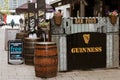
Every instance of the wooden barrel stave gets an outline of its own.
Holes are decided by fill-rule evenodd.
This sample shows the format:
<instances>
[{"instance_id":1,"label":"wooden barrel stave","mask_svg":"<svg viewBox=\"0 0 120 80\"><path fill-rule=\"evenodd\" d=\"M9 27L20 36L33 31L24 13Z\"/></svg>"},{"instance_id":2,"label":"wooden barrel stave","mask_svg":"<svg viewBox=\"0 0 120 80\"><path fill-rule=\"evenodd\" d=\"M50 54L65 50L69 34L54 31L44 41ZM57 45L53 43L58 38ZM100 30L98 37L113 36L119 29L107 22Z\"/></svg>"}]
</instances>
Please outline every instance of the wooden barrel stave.
<instances>
[{"instance_id":1,"label":"wooden barrel stave","mask_svg":"<svg viewBox=\"0 0 120 80\"><path fill-rule=\"evenodd\" d=\"M35 49L36 52L34 53L41 53L39 54L34 54L37 56L52 56L57 55L57 48L54 44L51 48L51 46L35 46L36 51ZM47 51L47 55L46 53ZM45 51L45 49L46 49L46 50Z\"/></svg>"},{"instance_id":2,"label":"wooden barrel stave","mask_svg":"<svg viewBox=\"0 0 120 80\"><path fill-rule=\"evenodd\" d=\"M35 55L35 59L33 60L35 60L35 64L41 66L45 66L54 65L58 64L58 57L57 56L47 57L36 57Z\"/></svg>"},{"instance_id":3,"label":"wooden barrel stave","mask_svg":"<svg viewBox=\"0 0 120 80\"><path fill-rule=\"evenodd\" d=\"M35 74L37 77L48 78L57 76L57 67L55 66L47 66L45 67L41 66L43 67L37 66L35 66L35 71L36 73Z\"/></svg>"}]
</instances>

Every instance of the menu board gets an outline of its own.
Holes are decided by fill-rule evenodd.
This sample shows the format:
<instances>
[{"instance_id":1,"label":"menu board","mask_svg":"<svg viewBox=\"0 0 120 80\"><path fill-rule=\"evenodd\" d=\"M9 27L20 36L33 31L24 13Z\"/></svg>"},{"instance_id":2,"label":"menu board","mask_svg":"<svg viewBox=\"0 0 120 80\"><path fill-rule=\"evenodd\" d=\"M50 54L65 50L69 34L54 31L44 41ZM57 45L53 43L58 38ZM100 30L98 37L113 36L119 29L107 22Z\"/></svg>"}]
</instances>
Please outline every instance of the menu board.
<instances>
[{"instance_id":1,"label":"menu board","mask_svg":"<svg viewBox=\"0 0 120 80\"><path fill-rule=\"evenodd\" d=\"M20 60L18 59L22 60L22 47L23 45L21 40L10 40L9 43L9 59L14 60Z\"/></svg>"}]
</instances>

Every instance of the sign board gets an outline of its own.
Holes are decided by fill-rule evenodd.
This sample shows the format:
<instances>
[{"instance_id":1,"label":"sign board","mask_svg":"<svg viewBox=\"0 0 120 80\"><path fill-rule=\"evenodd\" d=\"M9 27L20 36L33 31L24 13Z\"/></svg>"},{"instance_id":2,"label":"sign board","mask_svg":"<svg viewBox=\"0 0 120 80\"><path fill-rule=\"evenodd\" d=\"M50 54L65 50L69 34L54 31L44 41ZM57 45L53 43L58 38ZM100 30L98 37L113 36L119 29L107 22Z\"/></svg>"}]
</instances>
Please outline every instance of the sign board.
<instances>
[{"instance_id":1,"label":"sign board","mask_svg":"<svg viewBox=\"0 0 120 80\"><path fill-rule=\"evenodd\" d=\"M45 0L37 0L37 5L38 3L37 7L39 10L44 9L45 9L46 3L45 5Z\"/></svg>"},{"instance_id":2,"label":"sign board","mask_svg":"<svg viewBox=\"0 0 120 80\"><path fill-rule=\"evenodd\" d=\"M98 23L98 19L96 18L76 18L74 19L73 20L73 24L94 24Z\"/></svg>"},{"instance_id":3,"label":"sign board","mask_svg":"<svg viewBox=\"0 0 120 80\"><path fill-rule=\"evenodd\" d=\"M35 10L35 3L28 3L28 11L30 12L34 12Z\"/></svg>"},{"instance_id":4,"label":"sign board","mask_svg":"<svg viewBox=\"0 0 120 80\"><path fill-rule=\"evenodd\" d=\"M34 32L35 31L36 19L36 12L35 3L29 3L28 6L28 22L29 30L30 32Z\"/></svg>"},{"instance_id":5,"label":"sign board","mask_svg":"<svg viewBox=\"0 0 120 80\"><path fill-rule=\"evenodd\" d=\"M22 40L9 40L9 43L8 48L9 46L8 55L8 63L15 64L19 64L24 62L21 60L23 60L22 53L23 49L22 51L23 47L22 49L23 45Z\"/></svg>"},{"instance_id":6,"label":"sign board","mask_svg":"<svg viewBox=\"0 0 120 80\"><path fill-rule=\"evenodd\" d=\"M85 68L97 68L106 67L106 35L105 33L91 32L83 32L81 33L77 33L68 35L67 38L67 66L68 70L76 69Z\"/></svg>"},{"instance_id":7,"label":"sign board","mask_svg":"<svg viewBox=\"0 0 120 80\"><path fill-rule=\"evenodd\" d=\"M46 7L45 0L39 0L35 1L37 2L37 11L38 17L38 21L40 24L40 20L43 19L45 20L45 15L46 9L45 11Z\"/></svg>"}]
</instances>

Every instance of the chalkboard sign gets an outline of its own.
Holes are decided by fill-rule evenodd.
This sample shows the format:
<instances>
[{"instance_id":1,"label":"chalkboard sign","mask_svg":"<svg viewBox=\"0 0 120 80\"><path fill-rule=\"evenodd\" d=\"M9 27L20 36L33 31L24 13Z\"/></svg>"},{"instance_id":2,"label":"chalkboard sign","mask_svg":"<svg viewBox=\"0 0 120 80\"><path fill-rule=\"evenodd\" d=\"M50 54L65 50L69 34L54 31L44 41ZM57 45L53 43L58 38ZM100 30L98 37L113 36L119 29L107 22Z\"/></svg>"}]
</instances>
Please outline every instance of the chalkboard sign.
<instances>
[{"instance_id":1,"label":"chalkboard sign","mask_svg":"<svg viewBox=\"0 0 120 80\"><path fill-rule=\"evenodd\" d=\"M9 40L8 44L9 42L8 47L9 47L8 58L8 63L14 63L12 64L16 63L15 64L23 63L22 58L23 60L22 53L23 49L22 51L23 47L22 49L23 45L22 40L18 40L20 39L16 40Z\"/></svg>"}]
</instances>

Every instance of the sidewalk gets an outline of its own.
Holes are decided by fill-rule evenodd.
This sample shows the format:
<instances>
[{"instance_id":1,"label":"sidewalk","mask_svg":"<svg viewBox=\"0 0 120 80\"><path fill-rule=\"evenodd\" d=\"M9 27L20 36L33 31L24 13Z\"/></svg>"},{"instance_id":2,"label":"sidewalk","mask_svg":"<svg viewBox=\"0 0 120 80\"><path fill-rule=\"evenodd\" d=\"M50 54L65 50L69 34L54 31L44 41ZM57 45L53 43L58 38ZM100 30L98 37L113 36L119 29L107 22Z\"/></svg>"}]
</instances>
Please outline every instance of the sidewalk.
<instances>
[{"instance_id":1,"label":"sidewalk","mask_svg":"<svg viewBox=\"0 0 120 80\"><path fill-rule=\"evenodd\" d=\"M1 27L3 28L0 28L0 39L1 37L0 42L0 80L120 80L120 69L101 69L85 70L76 70L68 72L58 72L57 77L50 78L44 79L35 76L34 66L24 65L26 64L18 65L9 65L7 62L7 51L4 50L4 45L5 41L4 43L5 36L4 31L5 31L5 27Z\"/></svg>"}]
</instances>

